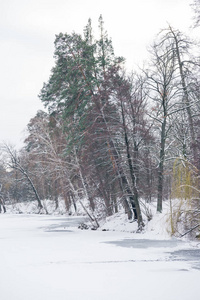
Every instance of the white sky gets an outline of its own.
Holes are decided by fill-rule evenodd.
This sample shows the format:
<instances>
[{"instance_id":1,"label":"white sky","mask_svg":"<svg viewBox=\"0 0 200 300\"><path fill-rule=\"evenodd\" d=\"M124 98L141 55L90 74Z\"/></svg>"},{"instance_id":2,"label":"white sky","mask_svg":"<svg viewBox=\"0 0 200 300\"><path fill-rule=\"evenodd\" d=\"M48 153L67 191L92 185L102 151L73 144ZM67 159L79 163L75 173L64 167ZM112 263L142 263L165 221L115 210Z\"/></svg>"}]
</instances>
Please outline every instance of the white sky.
<instances>
[{"instance_id":1,"label":"white sky","mask_svg":"<svg viewBox=\"0 0 200 300\"><path fill-rule=\"evenodd\" d=\"M187 33L187 31L192 24L192 19L193 13L190 7L191 0L125 0L121 1L111 0L101 0L97 1L91 0L0 0L0 77L1 87L0 102L1 106L0 129L0 142L5 141L21 147L24 136L23 132L30 119L35 116L37 109L44 109L38 97L38 95L44 83L49 79L50 71L54 64L53 54L55 34L62 32L70 33L74 31L81 34L89 18L92 18L94 32L98 33L98 18L102 13L108 35L112 38L116 56L125 56L129 69L134 69L134 65L141 63L147 56L146 47L152 42L154 37L161 29L166 27L168 22L176 28Z\"/></svg>"}]
</instances>

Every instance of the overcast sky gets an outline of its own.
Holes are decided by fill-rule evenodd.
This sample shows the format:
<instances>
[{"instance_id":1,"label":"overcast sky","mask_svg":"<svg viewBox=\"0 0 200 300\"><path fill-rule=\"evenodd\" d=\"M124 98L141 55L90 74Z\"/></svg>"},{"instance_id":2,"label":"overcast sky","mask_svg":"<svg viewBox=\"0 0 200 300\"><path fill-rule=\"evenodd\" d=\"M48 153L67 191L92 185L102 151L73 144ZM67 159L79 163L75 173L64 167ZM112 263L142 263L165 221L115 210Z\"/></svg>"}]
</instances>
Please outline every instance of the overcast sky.
<instances>
[{"instance_id":1,"label":"overcast sky","mask_svg":"<svg viewBox=\"0 0 200 300\"><path fill-rule=\"evenodd\" d=\"M147 53L146 49L160 29L167 27L167 22L176 28L190 34L193 14L189 4L193 2L192 0L100 0L96 1L92 0L0 0L0 78L1 86L0 101L1 105L0 130L0 142L5 141L21 147L24 136L24 131L30 119L35 116L36 112L43 107L38 97L38 95L44 83L49 79L50 71L54 64L53 54L55 34L62 32L70 33L74 31L81 34L89 18L91 17L94 31L98 34L98 18L102 13L108 35L112 38L116 56L117 55L126 57L126 64L129 69L134 69L134 66L141 63L146 57Z\"/></svg>"}]
</instances>

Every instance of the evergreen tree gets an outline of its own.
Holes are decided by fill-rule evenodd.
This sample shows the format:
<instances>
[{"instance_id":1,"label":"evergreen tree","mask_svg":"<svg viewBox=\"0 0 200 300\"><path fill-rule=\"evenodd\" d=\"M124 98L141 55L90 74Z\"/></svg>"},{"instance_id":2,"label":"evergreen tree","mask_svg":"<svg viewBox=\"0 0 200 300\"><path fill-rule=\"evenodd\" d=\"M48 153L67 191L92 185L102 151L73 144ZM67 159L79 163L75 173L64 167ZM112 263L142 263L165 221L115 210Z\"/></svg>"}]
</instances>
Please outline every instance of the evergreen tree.
<instances>
[{"instance_id":1,"label":"evergreen tree","mask_svg":"<svg viewBox=\"0 0 200 300\"><path fill-rule=\"evenodd\" d=\"M139 203L134 184L132 192L122 167L120 149L118 148L119 136L119 127L120 119L116 104L116 84L118 84L116 79L120 77L122 58L115 57L111 40L104 29L102 15L99 19L100 39L93 42L91 22L90 19L84 31L84 38L74 33L72 35L64 34L60 34L56 37L55 48L56 65L53 69L49 82L45 84L41 92L40 97L44 104L49 108L49 112L61 113L63 118L68 141L66 151L70 152L75 149L76 154L81 162L83 157L90 157L91 172L103 167L108 174L114 174L110 177L109 182L115 182L127 196L123 197L126 208L126 197L136 204L137 213L140 217L139 222L141 225L142 221ZM110 202L104 192L106 205L109 212ZM95 161L91 164L91 158L96 152ZM118 178L121 177L121 183L117 182L113 178ZM88 174L84 181L90 180ZM113 169L113 172L108 171ZM118 175L116 174L117 169Z\"/></svg>"}]
</instances>

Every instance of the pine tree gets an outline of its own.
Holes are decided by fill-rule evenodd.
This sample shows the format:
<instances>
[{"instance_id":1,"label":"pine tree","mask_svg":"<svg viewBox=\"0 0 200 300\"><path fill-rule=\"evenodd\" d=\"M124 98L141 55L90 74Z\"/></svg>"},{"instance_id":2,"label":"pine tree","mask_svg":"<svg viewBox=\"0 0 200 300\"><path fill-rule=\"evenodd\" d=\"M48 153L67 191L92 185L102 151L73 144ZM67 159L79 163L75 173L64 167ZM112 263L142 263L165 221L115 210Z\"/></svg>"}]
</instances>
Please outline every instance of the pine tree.
<instances>
[{"instance_id":1,"label":"pine tree","mask_svg":"<svg viewBox=\"0 0 200 300\"><path fill-rule=\"evenodd\" d=\"M124 204L127 208L126 199L133 197L132 194L136 195L134 191L134 184L132 192L122 167L120 150L118 146L119 138L119 129L120 119L114 99L116 95L115 91L116 79L120 77L120 66L124 59L115 56L113 51L112 42L104 28L102 16L99 17L100 40L93 41L91 21L90 19L84 31L84 37L74 33L71 35L61 33L56 37L55 44L55 50L56 64L52 71L51 76L47 84L45 84L41 92L40 97L42 101L49 109L50 113L55 112L62 115L64 122L64 126L68 141L66 151L69 153L75 149L79 162L83 162L82 157L89 159L90 173L94 173L97 169L101 168L102 172L109 174L109 186L112 181L112 188L115 189L113 183L122 189L120 193L128 195L124 197ZM108 194L104 193L104 198L108 211L111 204L111 195L109 191L110 187L107 186ZM91 181L91 177L87 174L82 180L83 183ZM138 215L141 216L138 198L136 196ZM141 217L138 223L142 223ZM95 156L95 160L91 157ZM80 174L84 175L84 171Z\"/></svg>"}]
</instances>

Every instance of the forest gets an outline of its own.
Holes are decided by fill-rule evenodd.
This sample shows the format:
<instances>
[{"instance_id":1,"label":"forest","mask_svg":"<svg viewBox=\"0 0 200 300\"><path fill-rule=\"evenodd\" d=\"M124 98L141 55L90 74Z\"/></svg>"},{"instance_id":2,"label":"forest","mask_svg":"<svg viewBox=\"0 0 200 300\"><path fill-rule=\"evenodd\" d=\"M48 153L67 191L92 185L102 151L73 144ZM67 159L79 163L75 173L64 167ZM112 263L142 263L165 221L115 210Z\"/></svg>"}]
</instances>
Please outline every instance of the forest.
<instances>
[{"instance_id":1,"label":"forest","mask_svg":"<svg viewBox=\"0 0 200 300\"><path fill-rule=\"evenodd\" d=\"M150 221L152 216L147 207L147 203L156 203L158 213L162 213L163 201L179 199L179 207L173 216L176 223L184 213L185 228L196 228L200 226L200 181L200 71L199 44L179 30L169 26L158 33L149 50L148 61L137 71L127 72L125 68L125 58L116 56L113 48L112 41L105 28L102 16L99 16L99 37L93 37L92 22L90 18L82 33L59 33L55 39L54 65L48 81L44 83L39 94L40 99L44 105L44 111L40 110L27 124L27 135L22 149L18 150L7 144L1 144L0 181L2 188L1 194L6 203L24 202L37 200L39 212L44 210L42 200L51 199L57 209L60 200L64 199L67 213L75 212L79 203L98 228L100 219L115 214L122 208L128 219L137 221L139 231L144 227L144 214ZM199 27L200 13L200 1L196 0L194 5L195 27Z\"/></svg>"}]
</instances>

